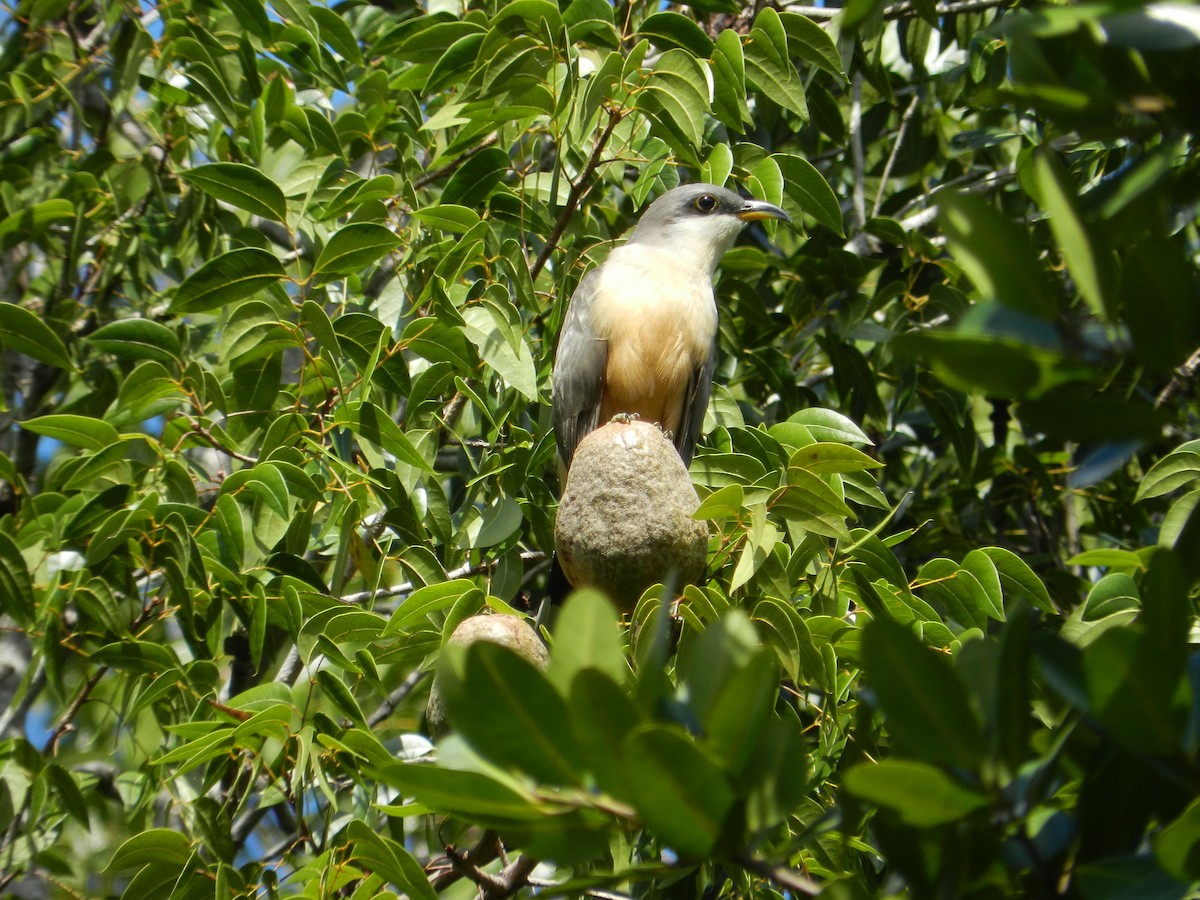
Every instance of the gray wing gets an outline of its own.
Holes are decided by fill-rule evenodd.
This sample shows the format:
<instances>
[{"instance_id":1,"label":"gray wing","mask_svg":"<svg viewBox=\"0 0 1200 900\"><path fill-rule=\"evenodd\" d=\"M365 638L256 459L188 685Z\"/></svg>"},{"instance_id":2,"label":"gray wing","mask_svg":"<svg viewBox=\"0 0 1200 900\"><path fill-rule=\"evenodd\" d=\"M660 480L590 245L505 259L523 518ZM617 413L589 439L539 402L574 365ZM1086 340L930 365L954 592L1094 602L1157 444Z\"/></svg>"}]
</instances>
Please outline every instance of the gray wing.
<instances>
[{"instance_id":1,"label":"gray wing","mask_svg":"<svg viewBox=\"0 0 1200 900\"><path fill-rule=\"evenodd\" d=\"M559 340L552 376L552 399L553 421L559 455L565 467L569 468L575 449L582 438L597 427L608 353L607 342L598 338L588 324L588 314L594 301L599 280L597 268L584 275L572 296Z\"/></svg>"},{"instance_id":2,"label":"gray wing","mask_svg":"<svg viewBox=\"0 0 1200 900\"><path fill-rule=\"evenodd\" d=\"M710 395L717 353L715 338L705 363L697 369L684 397L682 414L678 431L675 437L675 443L685 466L689 464L702 429Z\"/></svg>"}]
</instances>

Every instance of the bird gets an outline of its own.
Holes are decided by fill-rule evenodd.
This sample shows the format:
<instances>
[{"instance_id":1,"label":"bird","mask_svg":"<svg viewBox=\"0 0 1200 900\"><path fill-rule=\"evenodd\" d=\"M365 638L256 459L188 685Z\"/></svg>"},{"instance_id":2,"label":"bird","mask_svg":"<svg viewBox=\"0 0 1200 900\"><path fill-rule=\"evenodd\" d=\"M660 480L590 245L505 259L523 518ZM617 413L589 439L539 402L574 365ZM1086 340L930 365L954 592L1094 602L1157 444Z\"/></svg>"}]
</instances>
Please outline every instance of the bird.
<instances>
[{"instance_id":1,"label":"bird","mask_svg":"<svg viewBox=\"0 0 1200 900\"><path fill-rule=\"evenodd\" d=\"M671 188L652 202L637 222L625 244L614 249L603 263L585 274L570 299L552 371L552 418L562 471L568 471L577 445L587 434L616 416L635 417L658 425L671 436L685 466L691 461L703 423L715 368L718 315L712 282L719 262L749 222L767 219L792 221L783 208L713 184L693 183Z\"/></svg>"}]
</instances>

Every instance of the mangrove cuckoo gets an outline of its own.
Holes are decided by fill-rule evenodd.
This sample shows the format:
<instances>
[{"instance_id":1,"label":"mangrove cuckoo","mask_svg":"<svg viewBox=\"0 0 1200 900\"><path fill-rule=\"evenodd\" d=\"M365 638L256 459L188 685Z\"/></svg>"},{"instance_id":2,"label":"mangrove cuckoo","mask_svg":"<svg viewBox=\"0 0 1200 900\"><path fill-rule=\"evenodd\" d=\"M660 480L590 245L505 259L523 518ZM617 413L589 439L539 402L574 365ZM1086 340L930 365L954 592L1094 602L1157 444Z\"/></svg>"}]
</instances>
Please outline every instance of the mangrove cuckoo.
<instances>
[{"instance_id":1,"label":"mangrove cuckoo","mask_svg":"<svg viewBox=\"0 0 1200 900\"><path fill-rule=\"evenodd\" d=\"M769 218L791 221L783 209L767 202L743 198L729 189L701 183L679 186L656 198L639 220L625 244L613 250L604 263L586 274L572 296L560 338L552 377L553 419L560 459L567 469L580 439L617 414L634 414L670 433L685 465L689 463L702 426L710 392L716 354L717 313L712 281L719 261L748 222Z\"/></svg>"}]
</instances>

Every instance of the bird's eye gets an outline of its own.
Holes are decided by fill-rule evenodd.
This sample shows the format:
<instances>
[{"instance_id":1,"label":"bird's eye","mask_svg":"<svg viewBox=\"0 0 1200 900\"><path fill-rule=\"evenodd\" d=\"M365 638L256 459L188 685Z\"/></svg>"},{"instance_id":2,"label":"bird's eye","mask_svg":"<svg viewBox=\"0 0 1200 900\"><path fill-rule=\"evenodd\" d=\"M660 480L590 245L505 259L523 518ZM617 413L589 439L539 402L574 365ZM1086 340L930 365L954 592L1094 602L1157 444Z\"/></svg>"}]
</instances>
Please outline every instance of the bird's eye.
<instances>
[{"instance_id":1,"label":"bird's eye","mask_svg":"<svg viewBox=\"0 0 1200 900\"><path fill-rule=\"evenodd\" d=\"M711 213L717 208L718 202L716 198L709 194L702 194L696 198L693 204L694 208L703 213Z\"/></svg>"}]
</instances>

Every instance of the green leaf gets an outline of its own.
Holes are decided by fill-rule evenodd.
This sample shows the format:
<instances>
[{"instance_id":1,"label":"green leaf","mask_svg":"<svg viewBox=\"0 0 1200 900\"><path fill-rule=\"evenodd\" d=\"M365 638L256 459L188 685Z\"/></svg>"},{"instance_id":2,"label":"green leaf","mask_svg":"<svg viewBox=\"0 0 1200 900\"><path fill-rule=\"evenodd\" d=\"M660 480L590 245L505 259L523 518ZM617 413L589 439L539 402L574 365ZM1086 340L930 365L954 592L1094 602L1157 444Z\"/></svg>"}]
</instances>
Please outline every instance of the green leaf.
<instances>
[{"instance_id":1,"label":"green leaf","mask_svg":"<svg viewBox=\"0 0 1200 900\"><path fill-rule=\"evenodd\" d=\"M569 726L569 714L564 700L540 670L508 647L482 640L464 649L450 644L444 648L438 676L449 718L456 731L467 739L479 753L497 764L516 768L545 783L565 785L580 784L583 769L580 752Z\"/></svg>"},{"instance_id":2,"label":"green leaf","mask_svg":"<svg viewBox=\"0 0 1200 900\"><path fill-rule=\"evenodd\" d=\"M757 14L744 48L747 79L754 87L780 106L793 112L803 120L808 120L808 110L803 86L795 67L790 60L787 35L778 13L772 7L765 7Z\"/></svg>"},{"instance_id":3,"label":"green leaf","mask_svg":"<svg viewBox=\"0 0 1200 900\"><path fill-rule=\"evenodd\" d=\"M643 721L638 709L619 684L595 667L577 669L571 681L568 705L574 734L588 768L602 791L626 801L630 799L629 788L626 784L623 743L626 736Z\"/></svg>"},{"instance_id":4,"label":"green leaf","mask_svg":"<svg viewBox=\"0 0 1200 900\"><path fill-rule=\"evenodd\" d=\"M829 485L816 474L806 469L788 467L788 484L773 495L769 504L773 513L801 522L805 528L833 537L849 539L846 521L855 517L846 505L839 492Z\"/></svg>"},{"instance_id":5,"label":"green leaf","mask_svg":"<svg viewBox=\"0 0 1200 900\"><path fill-rule=\"evenodd\" d=\"M620 628L620 617L615 608L601 592L585 589L573 593L559 613L554 630L553 652L547 676L564 696L568 693L572 680L581 669L596 669L617 684L625 683L630 673L625 657Z\"/></svg>"},{"instance_id":6,"label":"green leaf","mask_svg":"<svg viewBox=\"0 0 1200 900\"><path fill-rule=\"evenodd\" d=\"M935 375L949 387L968 393L980 393L1003 398L1029 398L1060 384L1091 374L1079 364L1057 352L1044 349L1013 339L965 334L948 331L927 331L901 335L890 343L897 353L915 356L928 361Z\"/></svg>"},{"instance_id":7,"label":"green leaf","mask_svg":"<svg viewBox=\"0 0 1200 900\"><path fill-rule=\"evenodd\" d=\"M1113 856L1078 866L1074 871L1073 881L1077 883L1080 895L1088 900L1183 900L1194 895L1192 885L1174 879L1160 868L1151 856Z\"/></svg>"},{"instance_id":8,"label":"green leaf","mask_svg":"<svg viewBox=\"0 0 1200 900\"><path fill-rule=\"evenodd\" d=\"M35 433L70 445L93 450L100 450L119 441L120 436L114 427L105 421L84 416L65 414L53 414L22 421L20 427Z\"/></svg>"},{"instance_id":9,"label":"green leaf","mask_svg":"<svg viewBox=\"0 0 1200 900\"><path fill-rule=\"evenodd\" d=\"M1084 649L1083 658L1090 702L1107 728L1125 746L1141 752L1167 754L1177 751L1182 740L1186 711L1181 701L1181 688L1187 665L1187 643L1190 603L1187 597L1187 582L1178 555L1164 548L1154 549L1142 585L1142 613L1138 619L1139 629L1109 629Z\"/></svg>"},{"instance_id":10,"label":"green leaf","mask_svg":"<svg viewBox=\"0 0 1200 900\"><path fill-rule=\"evenodd\" d=\"M855 766L845 773L844 785L847 790L864 800L897 813L903 821L917 828L930 828L957 821L986 806L986 797L968 789L934 766L919 762L894 759L886 759L878 763L863 763Z\"/></svg>"},{"instance_id":11,"label":"green leaf","mask_svg":"<svg viewBox=\"0 0 1200 900\"><path fill-rule=\"evenodd\" d=\"M1151 838L1156 858L1165 871L1182 882L1193 882L1200 878L1200 799L1196 799L1173 821Z\"/></svg>"},{"instance_id":12,"label":"green leaf","mask_svg":"<svg viewBox=\"0 0 1200 900\"><path fill-rule=\"evenodd\" d=\"M493 27L503 24L520 27L520 31L528 30L540 35L557 35L563 30L563 20L557 5L547 0L513 0L502 5L492 20ZM508 21L515 18L520 19L520 24Z\"/></svg>"},{"instance_id":13,"label":"green leaf","mask_svg":"<svg viewBox=\"0 0 1200 900\"><path fill-rule=\"evenodd\" d=\"M740 516L743 510L744 502L744 489L741 484L733 483L720 488L712 493L702 501L697 509L693 514L693 518L701 520L723 520Z\"/></svg>"},{"instance_id":14,"label":"green leaf","mask_svg":"<svg viewBox=\"0 0 1200 900\"><path fill-rule=\"evenodd\" d=\"M734 776L745 776L747 763L752 759L756 748L765 738L779 692L779 670L773 650L760 648L744 664L729 674L703 713L705 746L720 759L725 770Z\"/></svg>"},{"instance_id":15,"label":"green leaf","mask_svg":"<svg viewBox=\"0 0 1200 900\"><path fill-rule=\"evenodd\" d=\"M392 886L400 889L411 898L423 900L436 900L437 894L429 882L420 863L399 843L377 834L362 819L354 819L346 826L348 860L363 863L368 870L382 877Z\"/></svg>"},{"instance_id":16,"label":"green leaf","mask_svg":"<svg viewBox=\"0 0 1200 900\"><path fill-rule=\"evenodd\" d=\"M1127 326L1133 339L1138 359L1151 371L1163 377L1170 377L1175 368L1186 361L1196 347L1193 339L1200 316L1198 305L1178 302L1180 297L1192 295L1196 289L1196 272L1183 234L1170 238L1154 233L1122 253L1122 268L1119 295L1122 319Z\"/></svg>"},{"instance_id":17,"label":"green leaf","mask_svg":"<svg viewBox=\"0 0 1200 900\"><path fill-rule=\"evenodd\" d=\"M105 665L124 671L137 673L158 674L179 668L179 661L173 651L168 647L148 641L129 640L107 644L93 651L89 657L96 665Z\"/></svg>"},{"instance_id":18,"label":"green leaf","mask_svg":"<svg viewBox=\"0 0 1200 900\"><path fill-rule=\"evenodd\" d=\"M180 361L181 346L175 332L160 323L148 319L130 318L106 324L97 329L84 340L98 349L122 359L141 359L157 361L168 367Z\"/></svg>"},{"instance_id":19,"label":"green leaf","mask_svg":"<svg viewBox=\"0 0 1200 900\"><path fill-rule=\"evenodd\" d=\"M393 636L403 631L410 625L425 618L428 614L450 608L460 601L465 594L479 589L470 580L460 579L425 586L414 591L400 603L388 622L382 635L386 637Z\"/></svg>"},{"instance_id":20,"label":"green leaf","mask_svg":"<svg viewBox=\"0 0 1200 900\"><path fill-rule=\"evenodd\" d=\"M947 193L939 202L939 221L948 239L952 254L985 299L998 301L1028 314L1052 321L1058 315L1058 306L1049 289L1046 277L1039 263L1027 230L1008 220L984 200L969 195Z\"/></svg>"},{"instance_id":21,"label":"green leaf","mask_svg":"<svg viewBox=\"0 0 1200 900\"><path fill-rule=\"evenodd\" d=\"M5 347L57 368L69 370L74 368L64 343L39 316L14 303L0 303L0 342Z\"/></svg>"},{"instance_id":22,"label":"green leaf","mask_svg":"<svg viewBox=\"0 0 1200 900\"><path fill-rule=\"evenodd\" d=\"M646 89L639 97L639 105L669 129L677 132L689 142L687 146L679 148L693 154L699 146L704 132L705 116L709 109L707 73L701 63L688 51L673 49L665 52L656 62L646 83Z\"/></svg>"},{"instance_id":23,"label":"green leaf","mask_svg":"<svg viewBox=\"0 0 1200 900\"><path fill-rule=\"evenodd\" d=\"M318 283L344 275L355 274L378 260L398 247L401 242L398 236L383 225L369 222L360 222L347 225L334 234L322 250L313 268L312 277Z\"/></svg>"},{"instance_id":24,"label":"green leaf","mask_svg":"<svg viewBox=\"0 0 1200 900\"><path fill-rule=\"evenodd\" d=\"M0 250L8 250L19 243L31 240L40 240L53 223L77 217L74 205L67 199L52 199L33 204L9 215L0 221Z\"/></svg>"},{"instance_id":25,"label":"green leaf","mask_svg":"<svg viewBox=\"0 0 1200 900\"><path fill-rule=\"evenodd\" d=\"M817 442L797 449L789 459L789 468L801 468L817 474L851 472L882 467L883 463L868 456L861 451L841 443L825 442Z\"/></svg>"},{"instance_id":26,"label":"green leaf","mask_svg":"<svg viewBox=\"0 0 1200 900\"><path fill-rule=\"evenodd\" d=\"M179 177L214 197L253 214L285 223L287 214L286 200L280 187L254 167L239 163L222 162L203 165L181 172Z\"/></svg>"},{"instance_id":27,"label":"green leaf","mask_svg":"<svg viewBox=\"0 0 1200 900\"><path fill-rule=\"evenodd\" d=\"M746 99L745 64L741 39L733 29L723 29L718 36L712 57L713 91L713 113L728 127L741 134L752 120Z\"/></svg>"},{"instance_id":28,"label":"green leaf","mask_svg":"<svg viewBox=\"0 0 1200 900\"><path fill-rule=\"evenodd\" d=\"M652 14L643 21L634 38L648 38L652 44L662 50L679 49L689 52L693 57L704 59L709 57L713 51L714 43L693 19L676 12L666 11Z\"/></svg>"},{"instance_id":29,"label":"green leaf","mask_svg":"<svg viewBox=\"0 0 1200 900\"><path fill-rule=\"evenodd\" d=\"M908 628L888 619L876 618L864 627L862 649L864 668L884 714L889 731L897 743L928 761L974 769L982 759L982 733L971 709L963 686L946 657L923 645Z\"/></svg>"},{"instance_id":30,"label":"green leaf","mask_svg":"<svg viewBox=\"0 0 1200 900\"><path fill-rule=\"evenodd\" d=\"M225 253L207 262L185 279L176 290L171 302L170 311L176 314L207 312L242 300L285 278L283 266L273 254L257 248L240 248Z\"/></svg>"},{"instance_id":31,"label":"green leaf","mask_svg":"<svg viewBox=\"0 0 1200 900\"><path fill-rule=\"evenodd\" d=\"M453 233L466 233L480 224L480 216L474 209L461 205L442 203L419 208L412 213L413 219L429 227Z\"/></svg>"},{"instance_id":32,"label":"green leaf","mask_svg":"<svg viewBox=\"0 0 1200 900\"><path fill-rule=\"evenodd\" d=\"M1143 477L1138 485L1135 502L1160 496L1175 490L1200 478L1200 440L1192 440L1179 446L1153 464Z\"/></svg>"},{"instance_id":33,"label":"green leaf","mask_svg":"<svg viewBox=\"0 0 1200 900\"><path fill-rule=\"evenodd\" d=\"M64 809L80 824L86 828L90 828L90 818L84 796L78 784L68 771L56 763L48 763L42 771L43 775L59 797Z\"/></svg>"},{"instance_id":34,"label":"green leaf","mask_svg":"<svg viewBox=\"0 0 1200 900\"><path fill-rule=\"evenodd\" d=\"M509 170L511 161L507 153L499 148L491 147L471 157L457 169L447 182L441 196L441 203L473 209L483 206L488 196L502 181Z\"/></svg>"},{"instance_id":35,"label":"green leaf","mask_svg":"<svg viewBox=\"0 0 1200 900\"><path fill-rule=\"evenodd\" d=\"M790 52L814 64L828 72L840 81L845 82L847 77L843 68L841 57L833 38L828 30L816 22L802 15L785 11L779 14L780 21L787 35Z\"/></svg>"},{"instance_id":36,"label":"green leaf","mask_svg":"<svg viewBox=\"0 0 1200 900\"><path fill-rule=\"evenodd\" d=\"M797 685L808 682L826 690L824 665L813 641L807 622L791 604L770 596L759 601L753 608L751 616L765 636L766 640L775 650L788 677Z\"/></svg>"},{"instance_id":37,"label":"green leaf","mask_svg":"<svg viewBox=\"0 0 1200 900\"><path fill-rule=\"evenodd\" d=\"M1003 547L980 547L978 551L971 551L985 554L996 568L1004 595L1010 600L1022 599L1054 617L1057 611L1046 587L1026 562L1013 552Z\"/></svg>"},{"instance_id":38,"label":"green leaf","mask_svg":"<svg viewBox=\"0 0 1200 900\"><path fill-rule=\"evenodd\" d=\"M327 7L314 4L308 6L309 13L317 23L322 40L327 44L345 60L352 64L362 64L362 54L353 31L340 14Z\"/></svg>"},{"instance_id":39,"label":"green leaf","mask_svg":"<svg viewBox=\"0 0 1200 900\"><path fill-rule=\"evenodd\" d=\"M127 840L116 850L105 869L106 873L116 873L147 865L159 863L173 863L183 866L191 857L193 849L187 836L177 829L169 828L152 828L135 835Z\"/></svg>"},{"instance_id":40,"label":"green leaf","mask_svg":"<svg viewBox=\"0 0 1200 900\"><path fill-rule=\"evenodd\" d=\"M355 436L362 440L370 442L392 454L399 460L424 472L433 472L431 466L397 424L376 405L368 402L357 402L340 405L333 421L350 429Z\"/></svg>"},{"instance_id":41,"label":"green leaf","mask_svg":"<svg viewBox=\"0 0 1200 900\"><path fill-rule=\"evenodd\" d=\"M1114 309L1114 276L1082 220L1075 198L1077 192L1051 151L1041 147L1034 157L1034 170L1041 197L1041 203L1047 212L1050 224L1078 290L1096 317L1105 321L1112 320Z\"/></svg>"},{"instance_id":42,"label":"green leaf","mask_svg":"<svg viewBox=\"0 0 1200 900\"><path fill-rule=\"evenodd\" d=\"M843 443L860 443L870 445L874 444L867 436L852 420L833 410L816 407L811 407L791 415L786 421L805 426L813 438L819 441L833 441Z\"/></svg>"},{"instance_id":43,"label":"green leaf","mask_svg":"<svg viewBox=\"0 0 1200 900\"><path fill-rule=\"evenodd\" d=\"M505 310L486 298L482 303L470 306L462 311L464 323L463 332L476 347L480 355L507 383L533 402L538 396L537 377L533 358L520 328L515 309Z\"/></svg>"},{"instance_id":44,"label":"green leaf","mask_svg":"<svg viewBox=\"0 0 1200 900\"><path fill-rule=\"evenodd\" d=\"M777 163L784 180L784 195L798 206L801 211L840 235L844 234L840 202L826 180L814 166L806 160L796 155L778 153L769 157Z\"/></svg>"},{"instance_id":45,"label":"green leaf","mask_svg":"<svg viewBox=\"0 0 1200 900\"><path fill-rule=\"evenodd\" d=\"M942 558L929 561L918 571L917 580L922 583L915 585L930 602L940 602L959 625L986 629L989 618L1001 618L1002 613L999 607L992 607L988 595L971 573L950 560Z\"/></svg>"},{"instance_id":46,"label":"green leaf","mask_svg":"<svg viewBox=\"0 0 1200 900\"><path fill-rule=\"evenodd\" d=\"M285 518L290 515L290 497L287 485L277 467L270 462L261 462L251 467L233 472L222 481L219 494L234 494L243 489L248 490L263 501L266 506L278 515Z\"/></svg>"},{"instance_id":47,"label":"green leaf","mask_svg":"<svg viewBox=\"0 0 1200 900\"><path fill-rule=\"evenodd\" d=\"M10 535L4 531L0 531L0 605L14 617L22 626L29 628L33 622L36 609L34 592L27 565L18 546Z\"/></svg>"},{"instance_id":48,"label":"green leaf","mask_svg":"<svg viewBox=\"0 0 1200 900\"><path fill-rule=\"evenodd\" d=\"M647 827L667 845L683 856L702 859L711 853L716 845L735 798L727 779L718 764L681 733L667 726L654 724L641 726L630 734L623 743L623 753L626 763L625 780L629 787L629 797Z\"/></svg>"},{"instance_id":49,"label":"green leaf","mask_svg":"<svg viewBox=\"0 0 1200 900\"><path fill-rule=\"evenodd\" d=\"M423 763L399 763L376 771L377 779L385 784L397 787L431 809L444 814L460 816L482 824L506 825L516 821L533 821L546 815L546 810L528 797L484 774L470 771L459 771Z\"/></svg>"}]
</instances>

